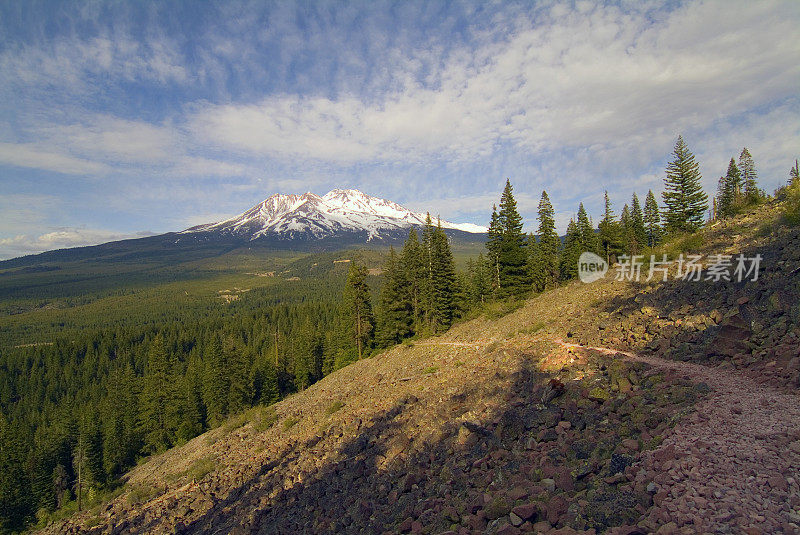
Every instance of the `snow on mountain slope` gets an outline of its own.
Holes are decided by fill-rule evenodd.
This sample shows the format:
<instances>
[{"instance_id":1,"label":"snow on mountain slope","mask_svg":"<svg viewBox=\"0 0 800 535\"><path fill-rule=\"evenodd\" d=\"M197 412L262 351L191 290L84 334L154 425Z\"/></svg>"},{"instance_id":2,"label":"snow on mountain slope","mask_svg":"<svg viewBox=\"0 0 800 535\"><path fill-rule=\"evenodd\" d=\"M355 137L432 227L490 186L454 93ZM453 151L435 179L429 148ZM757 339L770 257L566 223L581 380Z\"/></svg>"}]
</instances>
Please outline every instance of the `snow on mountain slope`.
<instances>
[{"instance_id":1,"label":"snow on mountain slope","mask_svg":"<svg viewBox=\"0 0 800 535\"><path fill-rule=\"evenodd\" d=\"M220 222L202 225L186 229L183 233L216 232L255 239L269 235L292 239L296 238L319 239L355 232L366 232L369 240L382 237L382 233L407 229L411 227L425 225L425 215L413 212L393 202L367 195L357 190L334 189L322 197L312 193L284 195L280 194L273 195L239 216ZM488 230L484 227L472 224L456 224L441 220L442 227L472 233L483 233Z\"/></svg>"}]
</instances>

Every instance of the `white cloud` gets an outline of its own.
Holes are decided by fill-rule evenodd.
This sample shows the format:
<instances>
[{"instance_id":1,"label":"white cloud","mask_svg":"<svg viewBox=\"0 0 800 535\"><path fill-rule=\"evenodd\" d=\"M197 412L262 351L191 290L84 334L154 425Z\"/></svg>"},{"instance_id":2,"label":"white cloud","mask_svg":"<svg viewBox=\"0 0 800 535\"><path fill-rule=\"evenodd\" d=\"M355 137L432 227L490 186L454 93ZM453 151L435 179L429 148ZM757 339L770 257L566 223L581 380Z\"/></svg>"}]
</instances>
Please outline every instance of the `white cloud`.
<instances>
[{"instance_id":1,"label":"white cloud","mask_svg":"<svg viewBox=\"0 0 800 535\"><path fill-rule=\"evenodd\" d=\"M98 175L107 173L110 168L104 164L57 152L53 152L51 148L45 147L37 143L0 143L0 164L22 167L40 169L75 175Z\"/></svg>"},{"instance_id":2,"label":"white cloud","mask_svg":"<svg viewBox=\"0 0 800 535\"><path fill-rule=\"evenodd\" d=\"M619 162L619 155L633 153L636 160L651 162L682 131L703 132L721 119L729 121L758 106L795 95L800 77L800 44L785 37L794 33L793 6L774 2L707 2L689 4L652 23L650 12L627 14L612 6L595 6L582 12L553 9L551 23L523 28L502 42L487 44L477 50L451 51L442 67L423 50L399 64L409 70L414 61L429 62L435 74L425 86L414 82L402 68L396 74L405 89L373 99L273 96L251 104L206 104L191 114L189 128L201 142L227 150L286 158L311 158L343 163L371 161L425 161L433 157L468 161L496 153L500 146L512 145L534 156L570 147L608 154L610 162ZM800 118L796 107L789 112Z\"/></svg>"},{"instance_id":3,"label":"white cloud","mask_svg":"<svg viewBox=\"0 0 800 535\"><path fill-rule=\"evenodd\" d=\"M151 234L146 232L131 234L98 229L76 228L62 228L36 236L31 236L23 234L8 238L0 238L0 258L4 259L58 249L95 245L106 242L147 236Z\"/></svg>"}]
</instances>

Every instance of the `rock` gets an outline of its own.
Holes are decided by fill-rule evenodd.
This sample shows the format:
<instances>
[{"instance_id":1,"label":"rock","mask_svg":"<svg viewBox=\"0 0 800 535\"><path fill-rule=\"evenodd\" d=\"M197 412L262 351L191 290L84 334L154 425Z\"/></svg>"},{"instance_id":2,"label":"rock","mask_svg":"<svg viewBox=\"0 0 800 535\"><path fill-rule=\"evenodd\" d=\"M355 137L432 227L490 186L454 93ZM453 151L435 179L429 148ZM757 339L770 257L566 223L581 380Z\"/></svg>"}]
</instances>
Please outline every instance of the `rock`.
<instances>
[{"instance_id":1,"label":"rock","mask_svg":"<svg viewBox=\"0 0 800 535\"><path fill-rule=\"evenodd\" d=\"M589 398L593 400L601 403L606 401L610 398L610 394L604 389L600 387L595 387L590 390L588 394Z\"/></svg>"},{"instance_id":2,"label":"rock","mask_svg":"<svg viewBox=\"0 0 800 535\"><path fill-rule=\"evenodd\" d=\"M645 490L649 493L654 494L658 491L658 487L655 482L650 481L652 482L649 482Z\"/></svg>"},{"instance_id":3,"label":"rock","mask_svg":"<svg viewBox=\"0 0 800 535\"><path fill-rule=\"evenodd\" d=\"M752 334L752 324L747 314L740 307L738 311L735 309L724 317L719 325L712 334L707 344L706 351L707 356L724 356L731 357L749 350L747 343Z\"/></svg>"},{"instance_id":4,"label":"rock","mask_svg":"<svg viewBox=\"0 0 800 535\"><path fill-rule=\"evenodd\" d=\"M520 518L524 520L532 520L536 518L540 511L540 506L538 502L532 502L527 504L517 506L512 509L512 513Z\"/></svg>"},{"instance_id":5,"label":"rock","mask_svg":"<svg viewBox=\"0 0 800 535\"><path fill-rule=\"evenodd\" d=\"M632 451L638 451L639 449L639 444L637 440L633 439L623 439L622 444L627 450Z\"/></svg>"},{"instance_id":6,"label":"rock","mask_svg":"<svg viewBox=\"0 0 800 535\"><path fill-rule=\"evenodd\" d=\"M623 472L627 467L632 465L635 460L634 458L628 455L620 454L616 453L612 453L611 457L611 461L609 467L609 474L614 475Z\"/></svg>"},{"instance_id":7,"label":"rock","mask_svg":"<svg viewBox=\"0 0 800 535\"><path fill-rule=\"evenodd\" d=\"M562 496L558 495L549 500L546 505L546 518L551 524L556 525L561 518L567 511L569 504Z\"/></svg>"},{"instance_id":8,"label":"rock","mask_svg":"<svg viewBox=\"0 0 800 535\"><path fill-rule=\"evenodd\" d=\"M512 525L518 527L525 521L512 511L509 515L509 519Z\"/></svg>"},{"instance_id":9,"label":"rock","mask_svg":"<svg viewBox=\"0 0 800 535\"><path fill-rule=\"evenodd\" d=\"M555 482L553 479L549 478L545 478L540 481L540 485L541 484L543 488L545 488L547 492L554 492L555 488Z\"/></svg>"},{"instance_id":10,"label":"rock","mask_svg":"<svg viewBox=\"0 0 800 535\"><path fill-rule=\"evenodd\" d=\"M562 395L565 389L565 385L560 380L556 378L552 378L547 384L542 395L541 400L542 404L546 404L554 399Z\"/></svg>"},{"instance_id":11,"label":"rock","mask_svg":"<svg viewBox=\"0 0 800 535\"><path fill-rule=\"evenodd\" d=\"M771 488L779 490L784 491L788 490L788 482L781 474L776 474L769 477L767 481Z\"/></svg>"}]
</instances>

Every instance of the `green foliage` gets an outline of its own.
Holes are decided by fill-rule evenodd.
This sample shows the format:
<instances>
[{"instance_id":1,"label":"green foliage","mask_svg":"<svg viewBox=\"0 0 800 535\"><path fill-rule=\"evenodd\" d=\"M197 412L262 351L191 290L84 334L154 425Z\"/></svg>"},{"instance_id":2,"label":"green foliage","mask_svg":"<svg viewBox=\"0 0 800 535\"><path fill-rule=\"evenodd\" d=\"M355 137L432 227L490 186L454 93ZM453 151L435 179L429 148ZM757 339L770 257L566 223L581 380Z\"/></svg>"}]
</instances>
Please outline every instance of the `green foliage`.
<instances>
[{"instance_id":1,"label":"green foliage","mask_svg":"<svg viewBox=\"0 0 800 535\"><path fill-rule=\"evenodd\" d=\"M252 421L255 431L261 433L272 427L278 421L278 416L274 408L275 407L260 407L255 413Z\"/></svg>"},{"instance_id":2,"label":"green foliage","mask_svg":"<svg viewBox=\"0 0 800 535\"><path fill-rule=\"evenodd\" d=\"M380 303L377 326L377 342L380 347L387 347L399 343L405 338L412 336L414 331L415 315L413 297L408 280L413 279L414 273L406 273L396 255L392 247L384 271L384 281L381 288Z\"/></svg>"},{"instance_id":3,"label":"green foliage","mask_svg":"<svg viewBox=\"0 0 800 535\"><path fill-rule=\"evenodd\" d=\"M373 337L374 322L371 303L370 290L366 283L367 267L354 260L350 266L343 296L342 314L345 318L345 323L350 334L350 340L356 351L355 356L359 359L363 358L370 349Z\"/></svg>"},{"instance_id":4,"label":"green foliage","mask_svg":"<svg viewBox=\"0 0 800 535\"><path fill-rule=\"evenodd\" d=\"M660 222L660 211L655 196L651 190L649 190L646 198L643 217L647 238L647 245L652 248L661 242L662 234L662 230Z\"/></svg>"},{"instance_id":5,"label":"green foliage","mask_svg":"<svg viewBox=\"0 0 800 535\"><path fill-rule=\"evenodd\" d=\"M621 253L623 249L622 236L622 229L616 220L607 191L604 194L604 215L598 226L599 231L598 236L602 250L607 262L611 262L611 258L615 257Z\"/></svg>"},{"instance_id":6,"label":"green foliage","mask_svg":"<svg viewBox=\"0 0 800 535\"><path fill-rule=\"evenodd\" d=\"M345 404L343 402L336 400L338 401L333 402L326 410L326 415L330 416L331 415L343 408Z\"/></svg>"},{"instance_id":7,"label":"green foliage","mask_svg":"<svg viewBox=\"0 0 800 535\"><path fill-rule=\"evenodd\" d=\"M154 485L149 483L139 483L132 485L126 497L126 500L129 505L134 505L144 503L157 496L163 491Z\"/></svg>"},{"instance_id":8,"label":"green foliage","mask_svg":"<svg viewBox=\"0 0 800 535\"><path fill-rule=\"evenodd\" d=\"M299 419L291 417L290 417L286 419L285 419L282 426L284 432L288 431L298 423L299 423Z\"/></svg>"},{"instance_id":9,"label":"green foliage","mask_svg":"<svg viewBox=\"0 0 800 535\"><path fill-rule=\"evenodd\" d=\"M759 202L764 199L764 195L759 189L757 183L758 177L753 158L745 146L740 154L739 159L739 169L741 172L741 178L743 185L744 204L748 205L752 205Z\"/></svg>"},{"instance_id":10,"label":"green foliage","mask_svg":"<svg viewBox=\"0 0 800 535\"><path fill-rule=\"evenodd\" d=\"M502 233L497 254L497 259L499 266L499 289L498 294L502 297L520 295L529 291L529 275L525 236L522 231L522 219L517 210L517 205L510 180L507 181L500 200L500 208L497 218Z\"/></svg>"},{"instance_id":11,"label":"green foliage","mask_svg":"<svg viewBox=\"0 0 800 535\"><path fill-rule=\"evenodd\" d=\"M800 179L796 179L786 189L786 195L784 203L784 217L789 224L794 225L800 225Z\"/></svg>"},{"instance_id":12,"label":"green foliage","mask_svg":"<svg viewBox=\"0 0 800 535\"><path fill-rule=\"evenodd\" d=\"M539 224L537 232L538 239L529 238L529 270L534 291L541 291L557 282L559 277L559 257L560 241L555 229L555 213L546 191L543 190L538 207L538 218Z\"/></svg>"},{"instance_id":13,"label":"green foliage","mask_svg":"<svg viewBox=\"0 0 800 535\"><path fill-rule=\"evenodd\" d=\"M674 147L674 159L667 165L665 181L665 190L662 194L665 206L664 215L665 227L668 232L691 232L697 230L703 224L705 212L708 208L708 197L702 189L699 165L680 135Z\"/></svg>"},{"instance_id":14,"label":"green foliage","mask_svg":"<svg viewBox=\"0 0 800 535\"><path fill-rule=\"evenodd\" d=\"M742 191L742 180L740 171L735 162L734 158L731 158L726 175L719 179L717 199L716 200L716 217L721 218L728 217L734 214L741 203Z\"/></svg>"},{"instance_id":15,"label":"green foliage","mask_svg":"<svg viewBox=\"0 0 800 535\"><path fill-rule=\"evenodd\" d=\"M421 373L424 374L433 374L437 372L438 372L439 368L436 366L431 366L423 369L422 369Z\"/></svg>"}]
</instances>

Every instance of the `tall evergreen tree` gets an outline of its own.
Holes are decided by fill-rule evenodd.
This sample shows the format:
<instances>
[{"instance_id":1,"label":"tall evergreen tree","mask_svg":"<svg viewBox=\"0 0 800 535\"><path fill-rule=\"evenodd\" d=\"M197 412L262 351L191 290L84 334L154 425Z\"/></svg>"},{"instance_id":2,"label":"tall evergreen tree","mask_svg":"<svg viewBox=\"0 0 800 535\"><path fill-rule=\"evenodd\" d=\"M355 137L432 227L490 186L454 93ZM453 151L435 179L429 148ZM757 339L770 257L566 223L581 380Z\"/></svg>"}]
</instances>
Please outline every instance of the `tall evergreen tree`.
<instances>
[{"instance_id":1,"label":"tall evergreen tree","mask_svg":"<svg viewBox=\"0 0 800 535\"><path fill-rule=\"evenodd\" d=\"M619 224L616 220L607 191L604 192L604 215L598 226L598 236L606 261L610 263L612 256L616 257L622 250L622 243L621 229Z\"/></svg>"},{"instance_id":2,"label":"tall evergreen tree","mask_svg":"<svg viewBox=\"0 0 800 535\"><path fill-rule=\"evenodd\" d=\"M700 172L694 156L689 150L682 137L679 136L674 148L674 159L667 165L665 183L665 190L662 194L665 207L664 215L665 229L669 232L691 232L697 230L703 223L705 213L708 208L708 197L702 189Z\"/></svg>"},{"instance_id":3,"label":"tall evergreen tree","mask_svg":"<svg viewBox=\"0 0 800 535\"><path fill-rule=\"evenodd\" d=\"M539 224L537 229L538 239L529 238L529 246L531 250L529 256L531 260L530 272L534 291L542 291L557 281L559 273L559 255L560 241L555 229L555 213L546 191L543 191L539 202L537 216Z\"/></svg>"},{"instance_id":4,"label":"tall evergreen tree","mask_svg":"<svg viewBox=\"0 0 800 535\"><path fill-rule=\"evenodd\" d=\"M639 254L647 244L647 232L644 221L644 216L637 194L633 192L630 216L631 220L631 230L635 243L634 254Z\"/></svg>"},{"instance_id":5,"label":"tall evergreen tree","mask_svg":"<svg viewBox=\"0 0 800 535\"><path fill-rule=\"evenodd\" d=\"M599 238L595 232L593 225L586 211L582 202L579 205L576 224L579 237L579 243L584 248L582 252L586 251L595 253L596 254L602 254Z\"/></svg>"},{"instance_id":6,"label":"tall evergreen tree","mask_svg":"<svg viewBox=\"0 0 800 535\"><path fill-rule=\"evenodd\" d=\"M427 269L424 263L423 253L416 230L412 228L400 254L399 265L398 269L401 273L405 284L404 292L411 305L412 313L412 329L415 333L421 330L423 318L423 293L427 278Z\"/></svg>"},{"instance_id":7,"label":"tall evergreen tree","mask_svg":"<svg viewBox=\"0 0 800 535\"><path fill-rule=\"evenodd\" d=\"M761 193L758 187L757 182L758 178L753 159L746 146L739 155L739 167L743 184L744 192L744 201L748 204L752 204L758 202L761 197Z\"/></svg>"},{"instance_id":8,"label":"tall evergreen tree","mask_svg":"<svg viewBox=\"0 0 800 535\"><path fill-rule=\"evenodd\" d=\"M354 259L350 264L347 280L343 296L344 309L348 322L351 340L356 349L358 359L363 358L370 347L373 336L374 323L370 298L370 291L366 281L368 272L366 267Z\"/></svg>"},{"instance_id":9,"label":"tall evergreen tree","mask_svg":"<svg viewBox=\"0 0 800 535\"><path fill-rule=\"evenodd\" d=\"M630 210L627 204L625 204L621 212L620 219L620 226L622 235L623 249L624 253L631 256L635 247L635 242L633 234L633 228L631 219Z\"/></svg>"},{"instance_id":10,"label":"tall evergreen tree","mask_svg":"<svg viewBox=\"0 0 800 535\"><path fill-rule=\"evenodd\" d=\"M644 222L647 234L647 245L653 247L660 243L661 234L660 213L658 205L655 196L651 190L649 190L646 199L644 210Z\"/></svg>"},{"instance_id":11,"label":"tall evergreen tree","mask_svg":"<svg viewBox=\"0 0 800 535\"><path fill-rule=\"evenodd\" d=\"M414 324L414 309L408 290L409 286L403 269L395 253L394 248L390 248L389 258L386 263L383 275L383 283L381 289L379 314L377 332L378 343L380 347L388 347L398 343L413 334Z\"/></svg>"},{"instance_id":12,"label":"tall evergreen tree","mask_svg":"<svg viewBox=\"0 0 800 535\"><path fill-rule=\"evenodd\" d=\"M184 397L183 410L181 416L181 422L177 433L179 441L187 441L200 434L203 430L204 415L205 411L202 399L202 362L196 353L190 354L185 375L183 393Z\"/></svg>"},{"instance_id":13,"label":"tall evergreen tree","mask_svg":"<svg viewBox=\"0 0 800 535\"><path fill-rule=\"evenodd\" d=\"M148 353L147 364L140 404L142 429L146 448L152 452L166 450L174 444L174 433L178 426L178 379L173 373L173 360L166 347L163 337L160 333L151 341Z\"/></svg>"},{"instance_id":14,"label":"tall evergreen tree","mask_svg":"<svg viewBox=\"0 0 800 535\"><path fill-rule=\"evenodd\" d=\"M795 166L790 169L789 176L789 186L800 182L800 164L797 159L795 162Z\"/></svg>"},{"instance_id":15,"label":"tall evergreen tree","mask_svg":"<svg viewBox=\"0 0 800 535\"><path fill-rule=\"evenodd\" d=\"M717 217L722 218L728 217L734 214L741 200L743 184L740 171L735 162L734 158L731 158L725 177L721 177L719 181L716 209L716 213Z\"/></svg>"},{"instance_id":16,"label":"tall evergreen tree","mask_svg":"<svg viewBox=\"0 0 800 535\"><path fill-rule=\"evenodd\" d=\"M500 266L499 259L503 234L503 229L496 205L493 205L489 228L488 228L486 245L487 251L487 264L492 275L492 287L496 295L499 290L500 286Z\"/></svg>"},{"instance_id":17,"label":"tall evergreen tree","mask_svg":"<svg viewBox=\"0 0 800 535\"><path fill-rule=\"evenodd\" d=\"M432 237L431 257L432 269L432 285L433 305L431 327L433 333L448 329L455 317L456 307L455 301L457 290L457 284L454 260L447 237L443 230L439 221Z\"/></svg>"},{"instance_id":18,"label":"tall evergreen tree","mask_svg":"<svg viewBox=\"0 0 800 535\"><path fill-rule=\"evenodd\" d=\"M17 430L12 429L2 411L0 411L0 532L15 531L22 528L26 519L31 515L33 504L31 498L29 477L24 468L24 447Z\"/></svg>"},{"instance_id":19,"label":"tall evergreen tree","mask_svg":"<svg viewBox=\"0 0 800 535\"><path fill-rule=\"evenodd\" d=\"M219 335L214 335L208 345L204 356L205 366L203 396L207 414L208 424L213 427L219 425L228 413L228 403L230 387L230 383L227 371L227 363Z\"/></svg>"},{"instance_id":20,"label":"tall evergreen tree","mask_svg":"<svg viewBox=\"0 0 800 535\"><path fill-rule=\"evenodd\" d=\"M509 179L507 181L500 202L500 209L497 216L502 233L498 255L500 286L500 296L518 295L527 291L529 286L525 237L522 231L522 219L517 210L517 204L513 196L513 189Z\"/></svg>"},{"instance_id":21,"label":"tall evergreen tree","mask_svg":"<svg viewBox=\"0 0 800 535\"><path fill-rule=\"evenodd\" d=\"M578 262L580 255L586 250L583 246L579 229L574 219L571 219L567 226L563 250L560 261L560 276L562 280L568 280L577 277L578 269Z\"/></svg>"},{"instance_id":22,"label":"tall evergreen tree","mask_svg":"<svg viewBox=\"0 0 800 535\"><path fill-rule=\"evenodd\" d=\"M228 386L228 394L227 413L232 414L240 412L251 405L250 374L251 363L245 349L238 338L233 335L227 335L223 341L224 360L227 364Z\"/></svg>"},{"instance_id":23,"label":"tall evergreen tree","mask_svg":"<svg viewBox=\"0 0 800 535\"><path fill-rule=\"evenodd\" d=\"M471 258L468 262L469 292L469 299L472 304L483 304L489 297L491 290L491 271L482 253L480 253L477 259L473 261Z\"/></svg>"}]
</instances>

